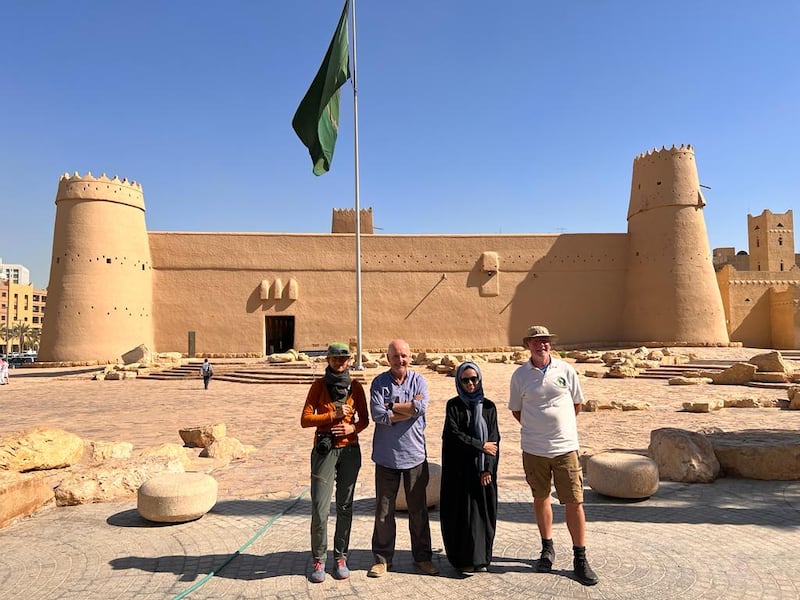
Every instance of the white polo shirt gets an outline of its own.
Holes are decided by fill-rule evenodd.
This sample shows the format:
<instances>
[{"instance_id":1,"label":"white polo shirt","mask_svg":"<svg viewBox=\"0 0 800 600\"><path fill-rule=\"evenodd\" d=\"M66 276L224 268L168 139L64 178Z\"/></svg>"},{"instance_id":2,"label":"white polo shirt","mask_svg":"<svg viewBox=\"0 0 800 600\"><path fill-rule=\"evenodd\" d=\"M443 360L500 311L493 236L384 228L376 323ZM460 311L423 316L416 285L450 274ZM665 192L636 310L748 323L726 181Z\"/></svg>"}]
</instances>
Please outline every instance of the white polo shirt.
<instances>
[{"instance_id":1,"label":"white polo shirt","mask_svg":"<svg viewBox=\"0 0 800 600\"><path fill-rule=\"evenodd\" d=\"M530 360L516 369L511 378L509 410L521 412L521 446L523 451L537 456L554 457L579 449L577 425L574 405L583 404L584 398L577 372L569 363L552 357L551 361L544 372L534 366Z\"/></svg>"}]
</instances>

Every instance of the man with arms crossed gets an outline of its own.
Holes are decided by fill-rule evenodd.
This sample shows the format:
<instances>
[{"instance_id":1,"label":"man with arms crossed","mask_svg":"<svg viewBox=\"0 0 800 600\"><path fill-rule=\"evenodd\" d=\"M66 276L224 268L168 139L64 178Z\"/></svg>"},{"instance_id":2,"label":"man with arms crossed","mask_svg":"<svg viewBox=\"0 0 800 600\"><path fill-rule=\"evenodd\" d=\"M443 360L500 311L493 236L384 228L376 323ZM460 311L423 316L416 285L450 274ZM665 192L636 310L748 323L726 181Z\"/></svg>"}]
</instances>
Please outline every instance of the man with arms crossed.
<instances>
[{"instance_id":1,"label":"man with arms crossed","mask_svg":"<svg viewBox=\"0 0 800 600\"><path fill-rule=\"evenodd\" d=\"M559 501L565 505L566 523L572 539L574 556L573 563L575 578L584 585L596 585L599 579L587 561L585 546L585 517L583 507L583 487L582 472L578 454L579 447L576 416L581 412L584 399L577 373L571 365L550 355L551 341L554 337L545 326L531 326L522 344L530 351L531 359L516 370L511 378L509 408L521 425L521 445L523 452L523 467L534 498L535 517L542 540L542 549L537 568L537 572L551 572L555 557L552 534L553 513L551 503L551 480L555 486Z\"/></svg>"},{"instance_id":2,"label":"man with arms crossed","mask_svg":"<svg viewBox=\"0 0 800 600\"><path fill-rule=\"evenodd\" d=\"M390 342L387 353L390 370L378 375L371 384L370 410L375 425L372 458L375 464L376 509L372 543L372 550L376 561L366 574L371 577L381 577L389 570L394 555L396 536L395 507L397 492L402 478L408 509L412 556L417 567L423 574L436 575L440 569L431 561L432 551L426 492L429 476L424 430L428 398L427 383L423 377L409 368L411 357L409 345L403 340L397 339Z\"/></svg>"}]
</instances>

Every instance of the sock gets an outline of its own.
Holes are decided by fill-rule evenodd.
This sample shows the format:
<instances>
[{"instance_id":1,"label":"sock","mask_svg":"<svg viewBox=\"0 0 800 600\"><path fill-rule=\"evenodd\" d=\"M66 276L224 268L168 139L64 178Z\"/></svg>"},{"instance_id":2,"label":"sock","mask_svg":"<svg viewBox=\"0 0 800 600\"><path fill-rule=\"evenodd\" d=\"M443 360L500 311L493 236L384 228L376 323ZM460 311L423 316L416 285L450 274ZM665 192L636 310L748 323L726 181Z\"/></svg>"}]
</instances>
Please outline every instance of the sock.
<instances>
[{"instance_id":1,"label":"sock","mask_svg":"<svg viewBox=\"0 0 800 600\"><path fill-rule=\"evenodd\" d=\"M585 559L586 557L586 550L585 546L573 546L573 548L574 558L579 559Z\"/></svg>"},{"instance_id":2,"label":"sock","mask_svg":"<svg viewBox=\"0 0 800 600\"><path fill-rule=\"evenodd\" d=\"M542 538L542 548L553 548L553 539L546 539Z\"/></svg>"}]
</instances>

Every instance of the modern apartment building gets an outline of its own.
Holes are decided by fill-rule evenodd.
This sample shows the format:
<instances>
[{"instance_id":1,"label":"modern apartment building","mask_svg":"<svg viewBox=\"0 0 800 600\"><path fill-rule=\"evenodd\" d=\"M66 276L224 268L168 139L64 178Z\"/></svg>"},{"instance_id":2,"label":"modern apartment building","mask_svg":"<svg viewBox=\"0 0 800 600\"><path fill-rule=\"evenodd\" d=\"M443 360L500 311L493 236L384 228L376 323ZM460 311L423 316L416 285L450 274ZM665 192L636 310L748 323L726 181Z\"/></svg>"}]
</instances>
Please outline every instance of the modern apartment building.
<instances>
[{"instance_id":1,"label":"modern apartment building","mask_svg":"<svg viewBox=\"0 0 800 600\"><path fill-rule=\"evenodd\" d=\"M0 257L0 279L9 279L14 283L26 285L30 283L30 273L28 268L20 264L3 263L2 257Z\"/></svg>"},{"instance_id":2,"label":"modern apartment building","mask_svg":"<svg viewBox=\"0 0 800 600\"><path fill-rule=\"evenodd\" d=\"M22 284L14 282L11 278L0 279L0 354L5 354L22 351L21 344L15 332L19 324L28 325L30 330L23 349L38 349L38 341L44 319L47 296L47 290L38 290L30 283Z\"/></svg>"}]
</instances>

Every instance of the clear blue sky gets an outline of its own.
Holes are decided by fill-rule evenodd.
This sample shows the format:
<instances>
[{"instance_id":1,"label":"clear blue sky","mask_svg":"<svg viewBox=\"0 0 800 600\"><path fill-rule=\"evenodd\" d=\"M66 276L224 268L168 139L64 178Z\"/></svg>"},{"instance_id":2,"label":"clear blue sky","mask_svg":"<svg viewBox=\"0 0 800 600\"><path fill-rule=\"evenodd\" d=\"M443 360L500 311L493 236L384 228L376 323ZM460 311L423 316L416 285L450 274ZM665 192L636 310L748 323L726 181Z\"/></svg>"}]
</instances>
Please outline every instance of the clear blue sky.
<instances>
[{"instance_id":1,"label":"clear blue sky","mask_svg":"<svg viewBox=\"0 0 800 600\"><path fill-rule=\"evenodd\" d=\"M624 232L633 157L655 146L689 143L695 147L701 182L710 186L705 214L711 245L746 249L746 215L800 208L800 2L789 0L676 1L657 3L628 0L578 0L570 2L447 0L357 0L361 205L374 207L376 226L386 233L475 233ZM313 177L310 158L290 127L291 118L326 52L343 0L200 1L35 0L0 4L0 258L27 266L37 286L48 284L57 181L63 171L124 176L143 184L149 231L329 232L332 207L353 207L352 87L343 87L341 128L331 173Z\"/></svg>"}]
</instances>

